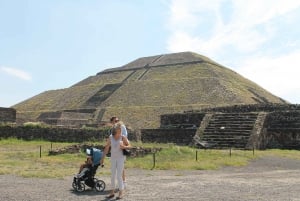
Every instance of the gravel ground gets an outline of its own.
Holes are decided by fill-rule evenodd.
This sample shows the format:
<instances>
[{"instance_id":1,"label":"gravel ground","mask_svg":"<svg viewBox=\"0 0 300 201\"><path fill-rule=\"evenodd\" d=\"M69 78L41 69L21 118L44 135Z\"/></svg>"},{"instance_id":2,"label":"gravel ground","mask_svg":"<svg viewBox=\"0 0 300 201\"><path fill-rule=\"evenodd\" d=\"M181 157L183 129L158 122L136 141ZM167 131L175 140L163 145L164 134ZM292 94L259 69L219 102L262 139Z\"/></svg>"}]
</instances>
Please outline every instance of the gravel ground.
<instances>
[{"instance_id":1,"label":"gravel ground","mask_svg":"<svg viewBox=\"0 0 300 201\"><path fill-rule=\"evenodd\" d=\"M123 200L199 200L203 201L214 200L239 201L243 200L252 201L258 201L262 200L275 201L279 200L286 201L300 201L300 161L283 158L268 157L253 161L248 166L239 168L230 167L215 171L168 171L127 169L127 188ZM107 185L106 190L101 193L90 190L80 193L74 192L71 186L72 181L72 177L67 177L63 179L48 179L24 178L11 175L0 175L0 200L7 201L65 201L70 200L74 201L85 200L91 201L100 200L109 200L104 198L109 192L110 177L107 175L103 176L98 170L98 178L104 180Z\"/></svg>"}]
</instances>

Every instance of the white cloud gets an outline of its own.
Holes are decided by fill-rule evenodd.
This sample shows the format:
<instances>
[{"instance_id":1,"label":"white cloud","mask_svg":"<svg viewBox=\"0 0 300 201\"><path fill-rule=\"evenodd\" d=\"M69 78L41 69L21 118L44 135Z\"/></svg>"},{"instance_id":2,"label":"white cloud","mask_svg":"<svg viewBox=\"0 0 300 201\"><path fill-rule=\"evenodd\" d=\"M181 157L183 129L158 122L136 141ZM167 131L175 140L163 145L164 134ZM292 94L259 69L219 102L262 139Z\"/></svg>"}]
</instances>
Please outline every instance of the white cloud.
<instances>
[{"instance_id":1,"label":"white cloud","mask_svg":"<svg viewBox=\"0 0 300 201\"><path fill-rule=\"evenodd\" d=\"M0 70L10 75L14 76L23 80L28 80L26 81L32 80L32 78L30 74L26 72L15 68L7 67L2 66L1 68L0 66Z\"/></svg>"},{"instance_id":2,"label":"white cloud","mask_svg":"<svg viewBox=\"0 0 300 201\"><path fill-rule=\"evenodd\" d=\"M254 0L250 1L232 1L232 4L233 2L235 8L234 12L234 16L239 18L235 18L238 23L242 22L248 26L250 27L254 25L265 23L270 20L276 17L281 16L291 11L296 9L300 6L300 2L296 0L263 0L265 1L257 0Z\"/></svg>"},{"instance_id":3,"label":"white cloud","mask_svg":"<svg viewBox=\"0 0 300 201\"><path fill-rule=\"evenodd\" d=\"M170 15L168 25L171 34L167 43L167 49L171 52L185 51L187 47L191 51L202 52L206 55L215 57L225 51L227 46L231 46L242 52L247 53L253 52L268 40L272 35L274 30L268 22L273 19L281 16L299 7L300 1L292 0L266 0L240 1L210 0L173 0L170 4ZM223 21L224 13L221 12L221 7L225 4L231 4L232 10L228 10L226 15L231 15L229 22ZM211 27L202 26L201 23L209 20L211 23ZM202 34L210 29L211 33L209 37L203 37ZM264 25L264 30L259 30L256 26ZM206 13L209 13L209 17L214 19L209 19Z\"/></svg>"},{"instance_id":4,"label":"white cloud","mask_svg":"<svg viewBox=\"0 0 300 201\"><path fill-rule=\"evenodd\" d=\"M288 98L291 102L295 101L297 96L299 97L300 86L299 77L300 73L300 69L298 66L300 63L300 51L296 51L289 54L274 58L275 57L252 58L246 61L242 64L240 64L242 67L236 69L237 72L258 84L264 88L277 95L277 96L284 97Z\"/></svg>"},{"instance_id":5,"label":"white cloud","mask_svg":"<svg viewBox=\"0 0 300 201\"><path fill-rule=\"evenodd\" d=\"M300 95L297 95L300 90L300 84L299 80L300 70L297 65L300 64L300 51L294 51L299 49L300 44L297 35L300 30L296 27L300 17L297 11L300 7L300 1L296 0L254 0L250 1L246 0L172 0L169 5L170 11L168 26L170 33L167 43L167 50L171 52L194 51L209 57L224 65L231 64L235 70L274 94L290 101L300 103Z\"/></svg>"},{"instance_id":6,"label":"white cloud","mask_svg":"<svg viewBox=\"0 0 300 201\"><path fill-rule=\"evenodd\" d=\"M172 0L170 6L170 15L169 22L171 27L180 29L185 28L195 28L198 24L199 26L199 22L206 20L205 18L201 17L201 13L207 9L212 10L216 10L219 6L219 0L187 0L189 1L181 0Z\"/></svg>"}]
</instances>

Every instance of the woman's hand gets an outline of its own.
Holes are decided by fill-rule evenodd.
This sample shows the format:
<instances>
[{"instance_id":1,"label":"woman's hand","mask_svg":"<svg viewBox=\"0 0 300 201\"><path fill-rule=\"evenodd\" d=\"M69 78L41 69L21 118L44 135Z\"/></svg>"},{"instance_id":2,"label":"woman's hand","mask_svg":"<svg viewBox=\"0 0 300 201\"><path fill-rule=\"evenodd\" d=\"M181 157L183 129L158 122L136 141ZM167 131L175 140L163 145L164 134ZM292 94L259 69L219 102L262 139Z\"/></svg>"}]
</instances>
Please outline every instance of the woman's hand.
<instances>
[{"instance_id":1,"label":"woman's hand","mask_svg":"<svg viewBox=\"0 0 300 201\"><path fill-rule=\"evenodd\" d=\"M122 149L126 149L131 148L131 146L127 138L128 137L122 136L122 141L121 141L123 145L124 148L120 148Z\"/></svg>"},{"instance_id":2,"label":"woman's hand","mask_svg":"<svg viewBox=\"0 0 300 201\"><path fill-rule=\"evenodd\" d=\"M120 141L120 149L126 149L126 147L123 142L124 141Z\"/></svg>"}]
</instances>

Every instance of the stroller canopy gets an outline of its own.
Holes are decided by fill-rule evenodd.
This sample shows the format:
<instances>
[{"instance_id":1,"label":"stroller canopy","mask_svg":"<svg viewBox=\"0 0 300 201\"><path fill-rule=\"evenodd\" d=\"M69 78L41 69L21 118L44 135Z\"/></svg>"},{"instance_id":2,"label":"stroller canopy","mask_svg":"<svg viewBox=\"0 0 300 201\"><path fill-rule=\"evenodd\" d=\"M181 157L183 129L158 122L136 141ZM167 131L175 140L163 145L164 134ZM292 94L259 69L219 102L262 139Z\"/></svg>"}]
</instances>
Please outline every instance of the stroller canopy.
<instances>
[{"instance_id":1,"label":"stroller canopy","mask_svg":"<svg viewBox=\"0 0 300 201\"><path fill-rule=\"evenodd\" d=\"M96 148L91 148L86 150L87 155L92 156L93 161L93 165L95 166L100 165L100 160L102 159L102 155L103 155L102 151Z\"/></svg>"}]
</instances>

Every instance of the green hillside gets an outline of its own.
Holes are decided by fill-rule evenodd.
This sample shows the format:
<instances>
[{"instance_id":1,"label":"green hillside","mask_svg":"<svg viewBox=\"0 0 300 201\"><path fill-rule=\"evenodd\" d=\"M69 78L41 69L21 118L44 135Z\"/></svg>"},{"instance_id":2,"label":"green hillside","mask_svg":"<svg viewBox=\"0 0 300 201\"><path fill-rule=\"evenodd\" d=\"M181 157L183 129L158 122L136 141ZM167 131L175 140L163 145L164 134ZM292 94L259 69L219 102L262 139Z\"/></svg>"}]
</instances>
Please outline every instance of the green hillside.
<instances>
[{"instance_id":1,"label":"green hillside","mask_svg":"<svg viewBox=\"0 0 300 201\"><path fill-rule=\"evenodd\" d=\"M158 127L161 114L182 112L187 110L221 106L227 106L239 104L278 103L286 103L285 101L273 95L256 84L233 71L214 62L207 58L197 54L189 52L170 54L140 58L130 63L120 67L106 70L79 82L71 87L64 89L47 91L22 102L14 106L17 110L18 118L24 121L34 120L38 118L40 114L47 112L84 109L90 108L96 110L93 121L95 123L108 120L110 116L116 115L135 128L153 128Z\"/></svg>"}]
</instances>

